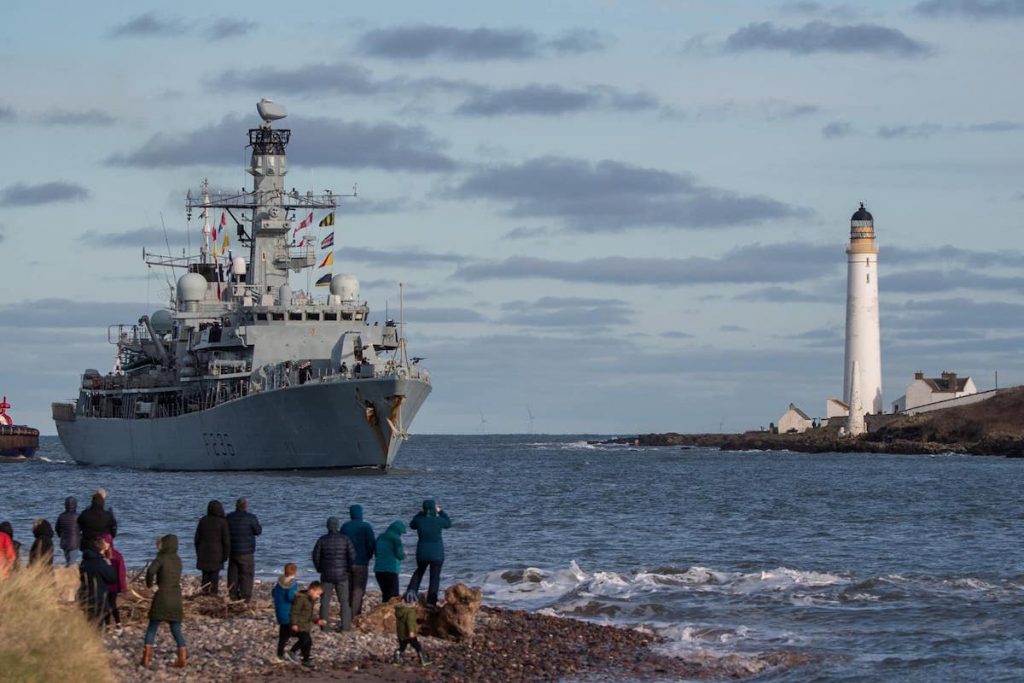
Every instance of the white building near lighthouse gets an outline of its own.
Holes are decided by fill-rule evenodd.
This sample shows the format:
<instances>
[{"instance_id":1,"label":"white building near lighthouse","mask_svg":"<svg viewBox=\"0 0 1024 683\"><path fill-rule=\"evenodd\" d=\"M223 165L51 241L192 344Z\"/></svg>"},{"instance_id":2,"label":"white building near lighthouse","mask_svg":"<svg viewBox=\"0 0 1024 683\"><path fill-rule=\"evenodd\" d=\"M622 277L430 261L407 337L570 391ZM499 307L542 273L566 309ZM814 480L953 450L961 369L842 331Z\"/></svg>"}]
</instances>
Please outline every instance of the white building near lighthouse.
<instances>
[{"instance_id":1,"label":"white building near lighthouse","mask_svg":"<svg viewBox=\"0 0 1024 683\"><path fill-rule=\"evenodd\" d=\"M847 250L848 260L847 305L843 401L852 412L859 405L860 415L880 413L883 409L881 365L878 280L878 250L872 216L862 204L851 218L850 244ZM855 383L859 399L854 401L853 391ZM858 373L857 382L853 376L854 372Z\"/></svg>"}]
</instances>

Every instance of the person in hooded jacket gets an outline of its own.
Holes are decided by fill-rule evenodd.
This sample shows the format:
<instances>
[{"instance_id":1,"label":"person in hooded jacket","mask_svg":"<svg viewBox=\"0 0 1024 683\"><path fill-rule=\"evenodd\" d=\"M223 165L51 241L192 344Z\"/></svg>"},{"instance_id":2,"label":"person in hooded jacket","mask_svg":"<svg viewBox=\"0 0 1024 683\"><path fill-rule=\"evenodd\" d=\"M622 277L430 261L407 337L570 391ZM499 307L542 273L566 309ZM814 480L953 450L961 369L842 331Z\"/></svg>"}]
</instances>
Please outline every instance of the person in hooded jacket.
<instances>
[{"instance_id":1,"label":"person in hooded jacket","mask_svg":"<svg viewBox=\"0 0 1024 683\"><path fill-rule=\"evenodd\" d=\"M81 534L78 524L77 499L72 496L65 498L65 510L57 517L55 531L60 540L60 547L64 554L65 566L71 566L80 560Z\"/></svg>"},{"instance_id":2,"label":"person in hooded jacket","mask_svg":"<svg viewBox=\"0 0 1024 683\"><path fill-rule=\"evenodd\" d=\"M158 556L147 567L145 579L147 587L157 587L149 612L149 621L144 640L144 649L141 666L148 667L151 663L155 639L160 623L167 622L177 645L177 660L173 667L184 668L187 664L186 644L181 629L181 623L183 619L183 603L181 589L182 564L178 552L178 537L173 534L167 534L157 541Z\"/></svg>"},{"instance_id":3,"label":"person in hooded jacket","mask_svg":"<svg viewBox=\"0 0 1024 683\"><path fill-rule=\"evenodd\" d=\"M79 566L80 584L79 598L86 612L98 628L102 626L106 618L108 607L109 587L117 582L117 575L116 570L106 556L105 543L98 538L92 545L87 546L82 549L83 558Z\"/></svg>"},{"instance_id":4,"label":"person in hooded jacket","mask_svg":"<svg viewBox=\"0 0 1024 683\"><path fill-rule=\"evenodd\" d=\"M262 533L262 528L257 517L248 510L248 501L244 498L239 498L236 502L236 509L227 516L231 546L228 569L228 588L232 598L248 601L252 598L255 569L255 557L256 537Z\"/></svg>"},{"instance_id":5,"label":"person in hooded jacket","mask_svg":"<svg viewBox=\"0 0 1024 683\"><path fill-rule=\"evenodd\" d=\"M210 595L218 595L220 573L230 556L231 546L229 525L221 501L214 500L209 502L206 515L200 519L195 532L194 543L197 561L196 566L202 573L203 592Z\"/></svg>"},{"instance_id":6,"label":"person in hooded jacket","mask_svg":"<svg viewBox=\"0 0 1024 683\"><path fill-rule=\"evenodd\" d=\"M417 531L418 537L416 552L417 568L411 578L406 592L418 592L424 574L428 567L430 571L427 598L427 604L433 607L437 604L441 570L445 557L442 535L442 530L452 527L449 517L432 499L423 500L422 509L410 522L410 528Z\"/></svg>"},{"instance_id":7,"label":"person in hooded jacket","mask_svg":"<svg viewBox=\"0 0 1024 683\"><path fill-rule=\"evenodd\" d=\"M332 592L336 596L340 604L341 622L337 630L346 631L350 629L352 614L348 587L356 555L356 551L350 538L340 532L340 522L337 517L332 516L327 521L327 532L317 540L312 553L312 561L321 578L320 583L323 589L323 595L320 601L320 618L325 628L328 620Z\"/></svg>"},{"instance_id":8,"label":"person in hooded jacket","mask_svg":"<svg viewBox=\"0 0 1024 683\"><path fill-rule=\"evenodd\" d=\"M349 583L349 602L354 616L360 614L368 579L369 560L374 556L376 544L375 535L371 525L363 519L363 507L358 504L352 504L349 510L351 519L341 527L341 533L347 536L352 542L356 553L352 568L352 574Z\"/></svg>"},{"instance_id":9,"label":"person in hooded jacket","mask_svg":"<svg viewBox=\"0 0 1024 683\"><path fill-rule=\"evenodd\" d=\"M275 663L283 663L285 659L285 646L293 634L291 628L291 611L299 586L296 579L297 567L294 563L289 563L284 566L283 572L279 577L271 592L274 606L276 619L279 629L277 649Z\"/></svg>"},{"instance_id":10,"label":"person in hooded jacket","mask_svg":"<svg viewBox=\"0 0 1024 683\"><path fill-rule=\"evenodd\" d=\"M385 603L399 595L399 575L401 560L405 559L405 554L401 537L406 531L406 525L400 521L393 521L388 529L377 537L375 546L375 563L374 567L375 577L382 594L381 603Z\"/></svg>"},{"instance_id":11,"label":"person in hooded jacket","mask_svg":"<svg viewBox=\"0 0 1024 683\"><path fill-rule=\"evenodd\" d=\"M30 549L28 563L30 566L35 565L40 565L48 567L52 567L53 561L53 541L54 531L47 519L39 518L33 522L32 530L34 538L34 541Z\"/></svg>"},{"instance_id":12,"label":"person in hooded jacket","mask_svg":"<svg viewBox=\"0 0 1024 683\"><path fill-rule=\"evenodd\" d=\"M21 567L20 551L22 544L18 541L14 539L13 527L9 521L0 522L0 533L4 533L10 538L13 549L13 560L10 568L15 571Z\"/></svg>"},{"instance_id":13,"label":"person in hooded jacket","mask_svg":"<svg viewBox=\"0 0 1024 683\"><path fill-rule=\"evenodd\" d=\"M7 578L10 572L14 568L15 556L15 551L13 539L6 532L0 531L0 580Z\"/></svg>"},{"instance_id":14,"label":"person in hooded jacket","mask_svg":"<svg viewBox=\"0 0 1024 683\"><path fill-rule=\"evenodd\" d=\"M94 547L95 541L105 534L109 534L112 538L116 538L117 532L117 523L113 513L104 507L105 499L101 494L95 493L92 497L90 507L78 515L77 522L78 526L81 531L81 547L85 548Z\"/></svg>"},{"instance_id":15,"label":"person in hooded jacket","mask_svg":"<svg viewBox=\"0 0 1024 683\"><path fill-rule=\"evenodd\" d=\"M112 617L117 628L121 629L121 618L117 600L118 595L127 591L128 586L126 565L122 554L114 548L113 539L109 534L103 534L100 540L104 543L106 556L117 573L117 580L109 586L107 621Z\"/></svg>"}]
</instances>

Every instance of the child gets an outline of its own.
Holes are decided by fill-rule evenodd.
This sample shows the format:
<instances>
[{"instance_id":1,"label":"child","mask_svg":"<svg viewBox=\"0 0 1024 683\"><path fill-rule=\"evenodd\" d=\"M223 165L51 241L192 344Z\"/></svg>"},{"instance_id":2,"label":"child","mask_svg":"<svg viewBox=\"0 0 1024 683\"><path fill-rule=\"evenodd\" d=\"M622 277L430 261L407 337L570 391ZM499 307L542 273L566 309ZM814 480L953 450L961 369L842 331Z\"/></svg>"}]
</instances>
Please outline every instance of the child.
<instances>
[{"instance_id":1,"label":"child","mask_svg":"<svg viewBox=\"0 0 1024 683\"><path fill-rule=\"evenodd\" d=\"M297 570L297 564L289 563L284 566L283 574L279 578L272 591L276 619L279 626L278 642L275 663L283 663L285 659L285 646L292 635L291 626L291 618L292 606L299 588L296 578Z\"/></svg>"},{"instance_id":2,"label":"child","mask_svg":"<svg viewBox=\"0 0 1024 683\"><path fill-rule=\"evenodd\" d=\"M117 603L117 596L127 591L127 578L125 561L121 553L113 547L113 538L108 534L103 534L100 538L104 545L104 550L101 554L106 557L117 572L117 581L109 585L108 604L108 609L105 620L108 625L111 617L113 618L117 632L122 632L120 613Z\"/></svg>"},{"instance_id":3,"label":"child","mask_svg":"<svg viewBox=\"0 0 1024 683\"><path fill-rule=\"evenodd\" d=\"M393 656L393 663L399 664L406 647L410 644L417 653L421 665L428 665L428 660L417 637L416 604L419 595L414 591L407 591L404 597L404 602L399 604L395 607L396 621L396 629L399 646Z\"/></svg>"},{"instance_id":4,"label":"child","mask_svg":"<svg viewBox=\"0 0 1024 683\"><path fill-rule=\"evenodd\" d=\"M292 605L290 619L292 632L299 640L291 647L289 657L294 662L299 662L295 652L301 649L302 659L301 664L306 667L312 667L310 656L312 641L311 634L312 624L321 625L327 623L322 618L313 619L314 604L320 597L323 592L320 581L312 581L307 589L298 593L295 597Z\"/></svg>"}]
</instances>

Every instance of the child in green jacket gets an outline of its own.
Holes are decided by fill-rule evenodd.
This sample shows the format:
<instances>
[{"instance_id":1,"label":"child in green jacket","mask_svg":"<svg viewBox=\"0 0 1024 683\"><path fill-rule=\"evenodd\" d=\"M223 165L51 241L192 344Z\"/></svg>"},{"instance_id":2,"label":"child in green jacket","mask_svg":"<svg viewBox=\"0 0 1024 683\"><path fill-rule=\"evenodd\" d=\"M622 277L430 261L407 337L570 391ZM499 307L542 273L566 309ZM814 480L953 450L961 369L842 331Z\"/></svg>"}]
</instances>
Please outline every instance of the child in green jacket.
<instances>
[{"instance_id":1,"label":"child in green jacket","mask_svg":"<svg viewBox=\"0 0 1024 683\"><path fill-rule=\"evenodd\" d=\"M410 645L417 653L421 665L428 665L428 660L417 637L416 603L418 599L417 593L413 591L407 591L404 597L404 602L399 604L395 607L396 621L396 633L399 645L393 656L393 663L399 664L406 647Z\"/></svg>"},{"instance_id":2,"label":"child in green jacket","mask_svg":"<svg viewBox=\"0 0 1024 683\"><path fill-rule=\"evenodd\" d=\"M314 619L314 603L321 597L322 591L321 582L314 581L309 584L307 589L296 594L291 607L290 619L292 632L298 639L290 651L289 657L294 663L299 661L295 653L301 649L302 659L302 665L308 667L312 666L310 657L312 644L311 632L313 624L321 625L325 622L318 618Z\"/></svg>"}]
</instances>

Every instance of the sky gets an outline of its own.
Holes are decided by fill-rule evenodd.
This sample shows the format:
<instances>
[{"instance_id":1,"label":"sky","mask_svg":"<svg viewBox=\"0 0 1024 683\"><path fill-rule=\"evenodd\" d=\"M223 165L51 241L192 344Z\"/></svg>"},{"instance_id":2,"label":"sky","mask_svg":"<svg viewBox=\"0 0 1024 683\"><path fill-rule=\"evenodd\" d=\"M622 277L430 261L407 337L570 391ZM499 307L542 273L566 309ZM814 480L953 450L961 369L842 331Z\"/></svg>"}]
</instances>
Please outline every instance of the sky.
<instances>
[{"instance_id":1,"label":"sky","mask_svg":"<svg viewBox=\"0 0 1024 683\"><path fill-rule=\"evenodd\" d=\"M6 142L0 174L0 390L9 397L15 420L55 434L49 404L74 397L83 369L113 367L108 325L130 322L167 304L168 276L144 264L141 251L195 247L202 222L185 218L184 194L207 177L214 188L250 187L246 130L258 124L254 103L267 96L288 108L290 187L359 195L342 201L337 214L335 271L357 274L377 320L396 311L402 281L409 354L425 357L435 388L412 428L415 433L621 433L758 429L779 418L791 401L815 417L842 391L846 256L850 216L862 200L874 215L878 237L885 406L897 398L916 372L970 374L983 389L1024 383L1024 255L1019 235L1024 204L1024 92L1019 88L1024 0L919 0L848 3L752 0L385 3L104 3L97 5L7 0L0 35L0 132Z\"/></svg>"}]
</instances>

